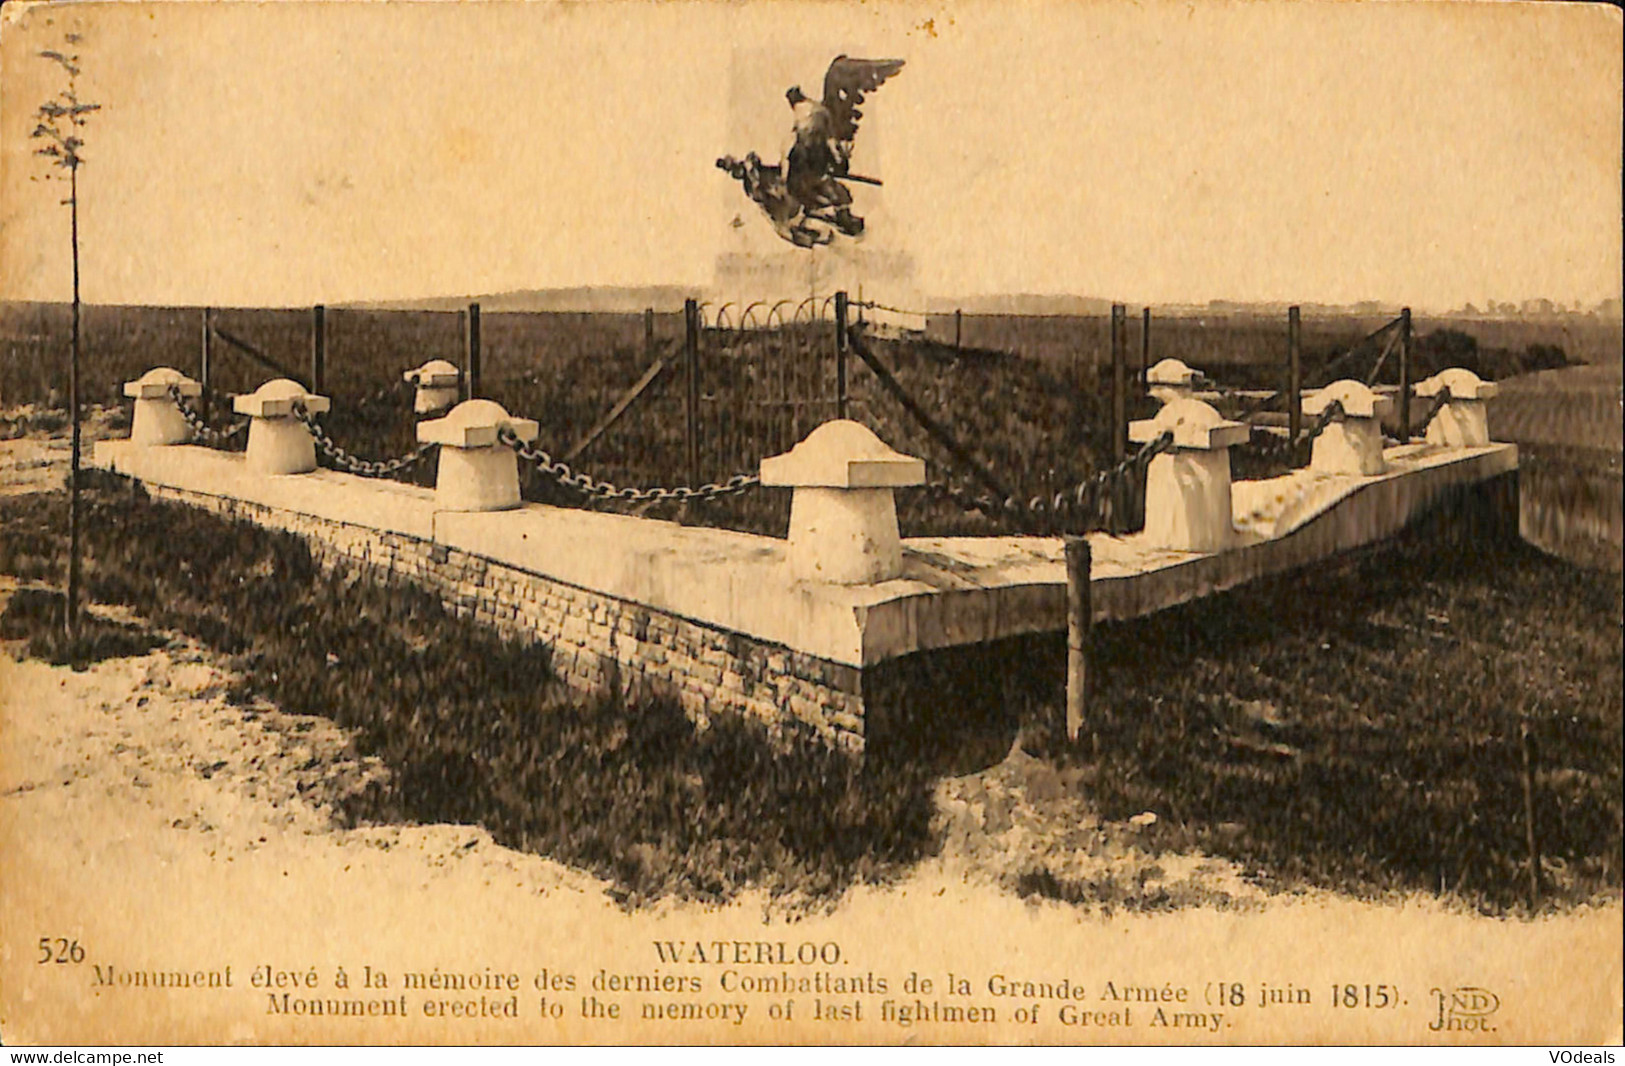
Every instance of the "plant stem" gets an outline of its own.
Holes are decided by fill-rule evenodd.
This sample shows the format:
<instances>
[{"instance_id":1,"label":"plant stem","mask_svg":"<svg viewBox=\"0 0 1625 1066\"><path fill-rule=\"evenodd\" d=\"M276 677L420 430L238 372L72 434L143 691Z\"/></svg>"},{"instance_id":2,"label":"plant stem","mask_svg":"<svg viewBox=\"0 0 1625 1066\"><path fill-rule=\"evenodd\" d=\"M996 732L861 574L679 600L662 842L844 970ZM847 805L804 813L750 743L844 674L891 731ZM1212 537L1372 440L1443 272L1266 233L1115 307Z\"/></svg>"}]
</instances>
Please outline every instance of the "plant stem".
<instances>
[{"instance_id":1,"label":"plant stem","mask_svg":"<svg viewBox=\"0 0 1625 1066\"><path fill-rule=\"evenodd\" d=\"M66 632L70 641L77 636L80 575L79 492L81 453L81 428L79 382L80 320L81 315L77 207L77 165L70 166L70 201L73 277L72 328L69 393L71 432L71 449L69 491L69 552L65 617Z\"/></svg>"}]
</instances>

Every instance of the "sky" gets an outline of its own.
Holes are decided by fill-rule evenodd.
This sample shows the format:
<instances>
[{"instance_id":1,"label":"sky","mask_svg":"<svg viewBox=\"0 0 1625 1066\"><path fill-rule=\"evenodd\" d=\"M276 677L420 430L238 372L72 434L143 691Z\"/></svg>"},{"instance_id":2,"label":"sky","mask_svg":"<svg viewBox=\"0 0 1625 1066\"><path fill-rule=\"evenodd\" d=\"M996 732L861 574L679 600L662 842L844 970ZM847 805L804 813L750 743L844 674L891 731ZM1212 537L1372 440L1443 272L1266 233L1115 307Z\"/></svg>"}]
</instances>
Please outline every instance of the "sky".
<instances>
[{"instance_id":1,"label":"sky","mask_svg":"<svg viewBox=\"0 0 1625 1066\"><path fill-rule=\"evenodd\" d=\"M885 188L856 190L875 247L907 251L925 294L1057 293L1161 303L1222 299L1342 303L1368 299L1434 309L1541 297L1588 304L1621 295L1621 14L1607 5L1439 2L1047 2L938 4L822 2L314 3L272 2L5 4L0 40L0 297L65 300L70 293L68 210L28 136L38 104L60 88L61 68L36 55L77 29L81 97L97 102L79 180L84 298L92 302L287 305L594 285L705 285L720 251L785 249L713 160L753 149L774 160L788 132L787 85L815 89L834 54L904 58L908 66L866 103L857 157Z\"/></svg>"}]
</instances>

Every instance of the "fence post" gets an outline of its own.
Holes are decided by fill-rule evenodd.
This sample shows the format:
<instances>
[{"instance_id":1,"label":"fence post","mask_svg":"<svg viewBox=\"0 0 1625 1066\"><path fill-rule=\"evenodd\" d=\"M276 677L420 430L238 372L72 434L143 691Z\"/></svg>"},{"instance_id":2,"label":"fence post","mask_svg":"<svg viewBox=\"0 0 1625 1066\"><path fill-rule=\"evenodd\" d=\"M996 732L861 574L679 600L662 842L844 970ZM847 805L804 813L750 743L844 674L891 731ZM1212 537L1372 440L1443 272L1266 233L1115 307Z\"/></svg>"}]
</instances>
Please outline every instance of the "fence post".
<instances>
[{"instance_id":1,"label":"fence post","mask_svg":"<svg viewBox=\"0 0 1625 1066\"><path fill-rule=\"evenodd\" d=\"M324 391L326 341L325 316L325 305L318 304L313 307L311 361L311 392L320 394Z\"/></svg>"},{"instance_id":2,"label":"fence post","mask_svg":"<svg viewBox=\"0 0 1625 1066\"><path fill-rule=\"evenodd\" d=\"M1288 312L1288 375L1286 391L1288 401L1289 421L1289 440L1296 442L1302 430L1301 324L1301 309L1299 305L1291 305Z\"/></svg>"},{"instance_id":3,"label":"fence post","mask_svg":"<svg viewBox=\"0 0 1625 1066\"><path fill-rule=\"evenodd\" d=\"M835 293L835 311L836 321L835 342L837 418L842 419L847 418L847 344L848 322L848 294L843 290Z\"/></svg>"},{"instance_id":4,"label":"fence post","mask_svg":"<svg viewBox=\"0 0 1625 1066\"><path fill-rule=\"evenodd\" d=\"M1401 443L1408 443L1410 436L1410 424L1409 413L1412 388L1410 374L1410 361L1412 342L1412 326L1411 309L1407 306L1401 310L1401 319L1399 347L1399 361L1398 436Z\"/></svg>"},{"instance_id":5,"label":"fence post","mask_svg":"<svg viewBox=\"0 0 1625 1066\"><path fill-rule=\"evenodd\" d=\"M482 356L480 306L478 302L472 302L468 305L465 323L464 399L474 399L481 394L481 360Z\"/></svg>"},{"instance_id":6,"label":"fence post","mask_svg":"<svg viewBox=\"0 0 1625 1066\"><path fill-rule=\"evenodd\" d=\"M1092 635L1092 599L1090 585L1092 558L1090 545L1086 537L1067 535L1063 541L1067 581L1067 661L1065 720L1066 737L1069 743L1077 743L1087 711L1090 678L1089 665Z\"/></svg>"},{"instance_id":7,"label":"fence post","mask_svg":"<svg viewBox=\"0 0 1625 1066\"><path fill-rule=\"evenodd\" d=\"M696 300L690 298L685 301L685 374L686 378L685 421L686 462L690 486L700 485L698 428L699 412L699 312Z\"/></svg>"},{"instance_id":8,"label":"fence post","mask_svg":"<svg viewBox=\"0 0 1625 1066\"><path fill-rule=\"evenodd\" d=\"M644 343L644 361L646 366L654 358L655 346L655 310L651 307L645 309L643 317Z\"/></svg>"},{"instance_id":9,"label":"fence post","mask_svg":"<svg viewBox=\"0 0 1625 1066\"><path fill-rule=\"evenodd\" d=\"M1534 743L1531 737L1528 717L1523 717L1520 722L1519 736L1521 752L1524 813L1529 899L1531 914L1539 907L1541 862L1535 819L1533 757L1532 750Z\"/></svg>"},{"instance_id":10,"label":"fence post","mask_svg":"<svg viewBox=\"0 0 1625 1066\"><path fill-rule=\"evenodd\" d=\"M1115 460L1122 460L1127 453L1126 360L1126 309L1124 305L1113 303L1111 313L1112 401L1111 454Z\"/></svg>"},{"instance_id":11,"label":"fence post","mask_svg":"<svg viewBox=\"0 0 1625 1066\"><path fill-rule=\"evenodd\" d=\"M205 420L209 417L210 408L212 308L206 307L202 309L201 322L201 337L199 367L199 380L203 390L198 398L200 413Z\"/></svg>"},{"instance_id":12,"label":"fence post","mask_svg":"<svg viewBox=\"0 0 1625 1066\"><path fill-rule=\"evenodd\" d=\"M962 344L962 309L956 308L954 312L954 347L956 351L961 350Z\"/></svg>"},{"instance_id":13,"label":"fence post","mask_svg":"<svg viewBox=\"0 0 1625 1066\"><path fill-rule=\"evenodd\" d=\"M1150 363L1149 357L1150 351L1151 310L1149 306L1144 306L1142 312L1141 353L1141 365L1139 379L1140 392L1143 396L1146 392L1148 385L1148 374Z\"/></svg>"}]
</instances>

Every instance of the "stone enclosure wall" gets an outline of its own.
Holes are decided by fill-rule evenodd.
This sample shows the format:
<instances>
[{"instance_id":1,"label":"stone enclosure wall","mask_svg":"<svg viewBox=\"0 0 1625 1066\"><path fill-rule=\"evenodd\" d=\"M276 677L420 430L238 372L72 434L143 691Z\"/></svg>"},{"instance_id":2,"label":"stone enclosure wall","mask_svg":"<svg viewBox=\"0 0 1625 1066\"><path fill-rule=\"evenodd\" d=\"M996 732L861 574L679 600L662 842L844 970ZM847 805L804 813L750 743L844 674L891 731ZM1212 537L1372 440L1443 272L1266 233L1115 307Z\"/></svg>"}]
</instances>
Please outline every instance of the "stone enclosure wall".
<instances>
[{"instance_id":1,"label":"stone enclosure wall","mask_svg":"<svg viewBox=\"0 0 1625 1066\"><path fill-rule=\"evenodd\" d=\"M858 669L564 583L503 563L409 535L307 515L238 499L143 483L149 494L302 536L323 568L359 571L383 581L409 581L437 595L449 610L517 639L542 641L551 647L553 668L561 680L581 691L611 690L630 696L651 693L674 697L691 718L701 723L714 713L741 713L761 720L773 728L800 728L854 754L863 751L865 731L861 673Z\"/></svg>"}]
</instances>

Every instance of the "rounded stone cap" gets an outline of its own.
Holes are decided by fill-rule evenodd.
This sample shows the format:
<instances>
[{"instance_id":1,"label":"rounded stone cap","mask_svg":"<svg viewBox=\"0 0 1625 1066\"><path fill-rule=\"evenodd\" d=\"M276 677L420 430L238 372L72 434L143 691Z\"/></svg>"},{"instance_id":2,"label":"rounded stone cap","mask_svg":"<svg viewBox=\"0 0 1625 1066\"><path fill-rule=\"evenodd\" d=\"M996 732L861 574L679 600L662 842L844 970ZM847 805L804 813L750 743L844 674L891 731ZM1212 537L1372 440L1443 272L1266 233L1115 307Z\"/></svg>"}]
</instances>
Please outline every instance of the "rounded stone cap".
<instances>
[{"instance_id":1,"label":"rounded stone cap","mask_svg":"<svg viewBox=\"0 0 1625 1066\"><path fill-rule=\"evenodd\" d=\"M1363 383L1352 379L1344 379L1332 383L1305 398L1302 407L1304 414L1318 417L1335 401L1341 403L1345 417L1362 418L1382 418L1390 413L1394 403L1393 398L1379 394Z\"/></svg>"},{"instance_id":2,"label":"rounded stone cap","mask_svg":"<svg viewBox=\"0 0 1625 1066\"><path fill-rule=\"evenodd\" d=\"M302 385L290 379L278 378L264 383L252 393L234 397L233 406L236 413L249 415L253 417L286 417L292 415L295 402L301 403L311 414L321 413L330 409L330 398L307 392Z\"/></svg>"},{"instance_id":3,"label":"rounded stone cap","mask_svg":"<svg viewBox=\"0 0 1625 1066\"><path fill-rule=\"evenodd\" d=\"M1448 389L1452 400L1486 400L1498 395L1498 386L1493 382L1485 382L1470 370L1458 367L1444 370L1417 385L1416 394L1423 397L1437 396L1441 390Z\"/></svg>"},{"instance_id":4,"label":"rounded stone cap","mask_svg":"<svg viewBox=\"0 0 1625 1066\"><path fill-rule=\"evenodd\" d=\"M461 378L461 373L455 365L444 359L433 359L416 368L406 371L403 375L403 379L419 388L443 388L457 385Z\"/></svg>"},{"instance_id":5,"label":"rounded stone cap","mask_svg":"<svg viewBox=\"0 0 1625 1066\"><path fill-rule=\"evenodd\" d=\"M1192 386L1198 382L1206 379L1206 375L1201 371L1193 369L1178 359L1169 357L1160 360L1147 371L1146 380L1148 385Z\"/></svg>"},{"instance_id":6,"label":"rounded stone cap","mask_svg":"<svg viewBox=\"0 0 1625 1066\"><path fill-rule=\"evenodd\" d=\"M168 367L158 367L149 370L136 380L124 384L123 391L125 396L140 399L159 399L167 397L172 386L178 388L183 396L194 397L201 395L201 385L178 370Z\"/></svg>"},{"instance_id":7,"label":"rounded stone cap","mask_svg":"<svg viewBox=\"0 0 1625 1066\"><path fill-rule=\"evenodd\" d=\"M1214 450L1245 442L1250 436L1250 428L1243 423L1225 420L1211 405L1197 399L1179 399L1164 405L1154 418L1131 422L1129 429L1130 439L1137 443L1149 442L1170 431L1174 434L1175 447L1199 450Z\"/></svg>"},{"instance_id":8,"label":"rounded stone cap","mask_svg":"<svg viewBox=\"0 0 1625 1066\"><path fill-rule=\"evenodd\" d=\"M536 440L539 424L534 420L512 416L497 402L486 399L473 399L459 403L444 417L420 422L417 426L417 438L420 443L431 443L464 448L490 447L497 444L499 431L505 428L512 431L521 441L528 442Z\"/></svg>"},{"instance_id":9,"label":"rounded stone cap","mask_svg":"<svg viewBox=\"0 0 1625 1066\"><path fill-rule=\"evenodd\" d=\"M923 484L925 480L924 460L898 453L887 445L865 425L851 420L833 420L820 425L787 453L761 460L760 483L768 486L858 488L904 487Z\"/></svg>"}]
</instances>

